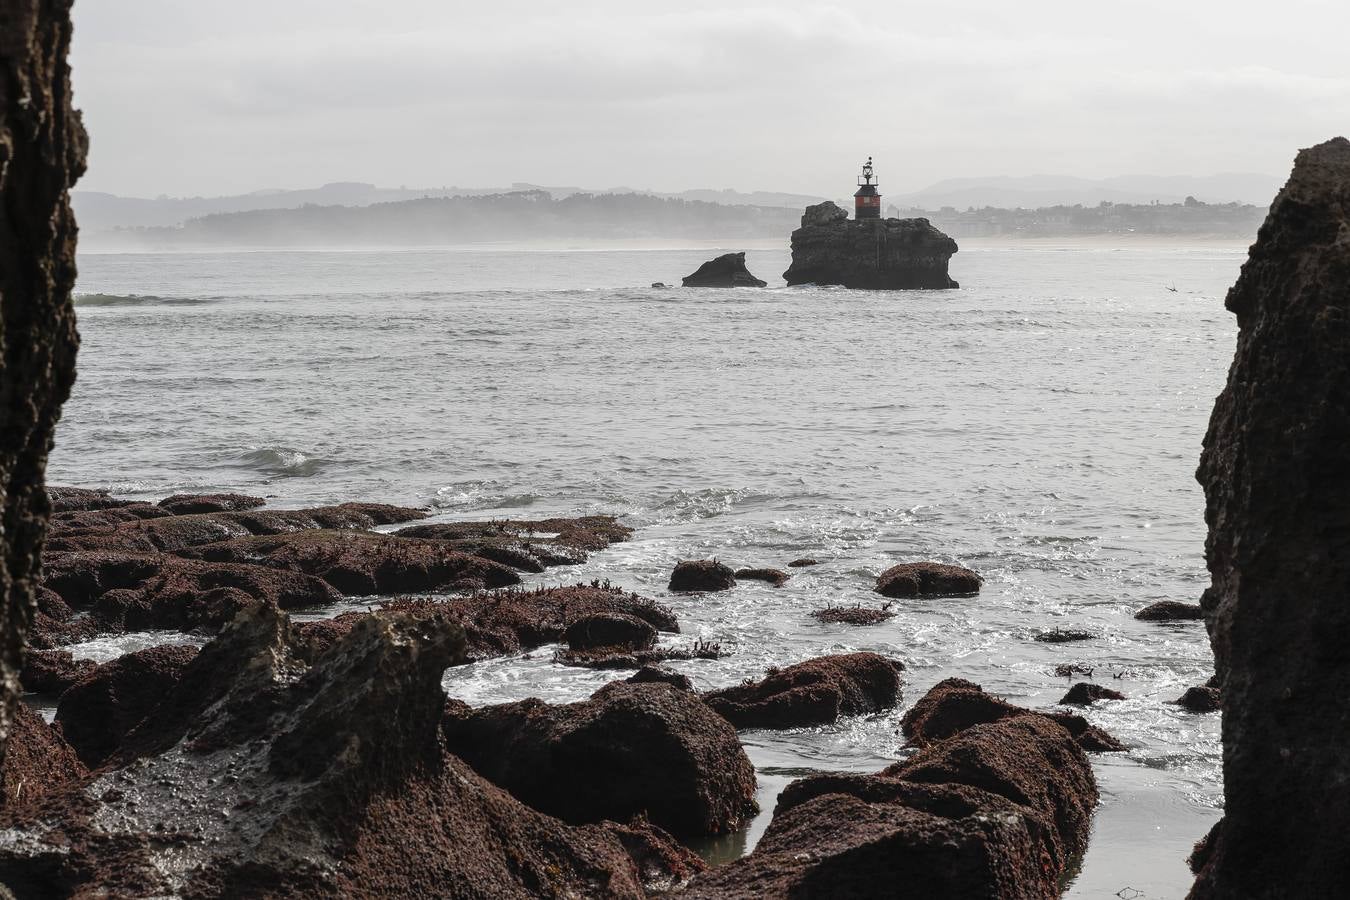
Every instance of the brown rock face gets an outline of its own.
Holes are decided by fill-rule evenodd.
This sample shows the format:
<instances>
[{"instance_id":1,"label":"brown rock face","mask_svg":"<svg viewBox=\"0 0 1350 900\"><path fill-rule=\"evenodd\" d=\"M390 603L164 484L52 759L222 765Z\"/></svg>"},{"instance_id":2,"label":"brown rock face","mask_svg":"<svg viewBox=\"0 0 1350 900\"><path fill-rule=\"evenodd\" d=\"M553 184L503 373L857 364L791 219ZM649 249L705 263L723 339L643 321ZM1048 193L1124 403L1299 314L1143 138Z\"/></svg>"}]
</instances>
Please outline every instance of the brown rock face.
<instances>
[{"instance_id":1,"label":"brown rock face","mask_svg":"<svg viewBox=\"0 0 1350 900\"><path fill-rule=\"evenodd\" d=\"M1343 850L1350 824L1350 717L1341 714L1350 685L1350 561L1343 536L1350 514L1350 300L1350 142L1341 137L1299 153L1290 179L1280 193L1225 304L1239 324L1236 352L1226 386L1215 403L1197 476L1206 493L1207 559L1213 582L1201 600L1222 686L1225 816L1192 892L1193 898L1331 896L1343 892L1350 879L1350 857Z\"/></svg>"},{"instance_id":2,"label":"brown rock face","mask_svg":"<svg viewBox=\"0 0 1350 900\"><path fill-rule=\"evenodd\" d=\"M44 485L45 465L59 411L73 384L78 337L70 294L75 278L76 227L67 192L84 170L87 141L78 113L73 108L67 57L71 33L69 1L0 0L0 403L0 405L0 763L14 717L25 636L32 621L44 531L51 507Z\"/></svg>"},{"instance_id":3,"label":"brown rock face","mask_svg":"<svg viewBox=\"0 0 1350 900\"><path fill-rule=\"evenodd\" d=\"M842 715L868 714L894 707L900 700L902 664L869 651L816 658L772 672L764 680L707 692L704 697L708 704L737 728L788 728L832 723Z\"/></svg>"},{"instance_id":4,"label":"brown rock face","mask_svg":"<svg viewBox=\"0 0 1350 900\"><path fill-rule=\"evenodd\" d=\"M981 577L973 571L960 566L931 562L918 562L896 565L878 576L874 590L884 596L895 598L930 596L965 595L978 593L982 583Z\"/></svg>"},{"instance_id":5,"label":"brown rock face","mask_svg":"<svg viewBox=\"0 0 1350 900\"><path fill-rule=\"evenodd\" d=\"M577 824L605 820L626 821L641 813L663 829L686 836L725 834L738 828L756 811L754 770L733 729L694 694L666 684L609 683L586 702L554 706L535 699L446 715L445 730L449 749L484 776L534 808Z\"/></svg>"}]
</instances>

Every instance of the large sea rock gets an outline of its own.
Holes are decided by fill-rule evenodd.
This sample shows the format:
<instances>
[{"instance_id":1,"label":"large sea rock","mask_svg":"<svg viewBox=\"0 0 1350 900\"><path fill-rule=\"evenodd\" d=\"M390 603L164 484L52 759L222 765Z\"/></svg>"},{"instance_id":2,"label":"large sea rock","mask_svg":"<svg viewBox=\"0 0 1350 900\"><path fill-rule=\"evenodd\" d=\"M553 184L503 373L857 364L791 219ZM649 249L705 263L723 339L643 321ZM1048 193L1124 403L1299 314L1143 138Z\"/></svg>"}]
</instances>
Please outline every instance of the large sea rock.
<instances>
[{"instance_id":1,"label":"large sea rock","mask_svg":"<svg viewBox=\"0 0 1350 900\"><path fill-rule=\"evenodd\" d=\"M922 218L850 220L846 212L835 203L827 201L807 208L797 229L791 235L792 262L784 277L789 285L803 284L834 285L860 289L945 289L959 287L948 275L948 260L958 249L956 242Z\"/></svg>"},{"instance_id":2,"label":"large sea rock","mask_svg":"<svg viewBox=\"0 0 1350 900\"><path fill-rule=\"evenodd\" d=\"M1299 153L1292 175L1277 197L1226 304L1239 325L1235 358L1212 415L1197 476L1206 493L1207 559L1212 581L1201 602L1215 655L1221 691L1225 818L1211 839L1191 897L1341 897L1350 883L1350 855L1344 851L1350 820L1350 720L1345 713L1350 679L1350 555L1345 552L1350 515L1350 215L1350 142L1339 138Z\"/></svg>"}]
</instances>

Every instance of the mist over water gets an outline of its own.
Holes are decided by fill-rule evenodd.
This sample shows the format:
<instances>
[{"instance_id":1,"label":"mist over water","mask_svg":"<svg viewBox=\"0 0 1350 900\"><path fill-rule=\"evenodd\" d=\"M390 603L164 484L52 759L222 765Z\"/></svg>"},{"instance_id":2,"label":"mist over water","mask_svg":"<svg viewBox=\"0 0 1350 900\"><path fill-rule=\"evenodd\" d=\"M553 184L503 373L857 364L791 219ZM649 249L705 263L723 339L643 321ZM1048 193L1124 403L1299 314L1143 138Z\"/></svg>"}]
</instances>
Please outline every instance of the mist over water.
<instances>
[{"instance_id":1,"label":"mist over water","mask_svg":"<svg viewBox=\"0 0 1350 900\"><path fill-rule=\"evenodd\" d=\"M1069 896L1109 896L1129 884L1149 897L1182 896L1190 882L1183 857L1218 815L1221 794L1218 716L1193 716L1165 703L1210 676L1212 661L1202 626L1136 623L1133 611L1162 598L1194 602L1205 584L1203 497L1192 477L1209 413L1231 358L1235 325L1221 302L1245 255L1237 248L962 250L952 261L960 291L884 293L781 287L786 251L748 251L747 265L770 289L663 289L719 251L437 251L83 255L80 261L80 377L63 415L48 479L150 497L193 489L238 489L290 506L357 499L430 506L446 519L613 512L638 529L634 537L577 567L526 578L544 583L605 578L671 605L684 631L666 642L718 641L735 652L720 660L674 664L701 688L726 685L820 653L875 649L906 662L906 706L939 679L959 675L1024 705L1052 705L1071 683L1051 673L1057 663L1083 663L1129 700L1095 705L1086 716L1130 745L1130 753L1093 758L1103 794L1093 846ZM743 735L759 771L765 825L775 791L811 770L875 771L897 758L899 712L824 728ZM869 628L817 624L806 614L827 604L879 604L872 578L892 563L922 559L961 562L986 576L978 598L897 601L895 619ZM472 703L581 699L615 674L562 668L545 651L450 670L446 690ZM733 565L777 566L807 554L822 561L778 589L752 581L720 595L668 595L664 585L677 558L716 556ZM1090 629L1100 637L1080 644L1038 644L1033 636L1054 627Z\"/></svg>"}]
</instances>

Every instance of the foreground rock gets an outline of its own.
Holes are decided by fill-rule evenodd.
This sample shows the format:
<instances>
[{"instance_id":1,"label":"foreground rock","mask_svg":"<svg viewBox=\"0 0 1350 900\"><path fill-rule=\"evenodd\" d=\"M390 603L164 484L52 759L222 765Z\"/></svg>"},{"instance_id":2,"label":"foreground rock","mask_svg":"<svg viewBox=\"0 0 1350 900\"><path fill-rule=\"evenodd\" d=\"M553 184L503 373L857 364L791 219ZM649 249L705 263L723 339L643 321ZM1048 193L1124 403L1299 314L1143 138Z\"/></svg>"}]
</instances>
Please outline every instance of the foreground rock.
<instances>
[{"instance_id":1,"label":"foreground rock","mask_svg":"<svg viewBox=\"0 0 1350 900\"><path fill-rule=\"evenodd\" d=\"M874 589L877 593L893 598L908 598L913 597L967 595L978 593L982 584L982 578L972 570L958 566L933 562L917 562L897 565L883 572L877 579Z\"/></svg>"},{"instance_id":2,"label":"foreground rock","mask_svg":"<svg viewBox=\"0 0 1350 900\"><path fill-rule=\"evenodd\" d=\"M709 705L738 729L761 728L791 728L833 723L841 716L870 714L894 707L900 700L902 663L869 652L815 658L770 673L763 680L707 692L703 697Z\"/></svg>"},{"instance_id":3,"label":"foreground rock","mask_svg":"<svg viewBox=\"0 0 1350 900\"><path fill-rule=\"evenodd\" d=\"M1026 716L1039 716L1050 719L1066 730L1081 748L1090 752L1120 752L1127 748L1116 739L1088 722L1083 717L1063 712L1040 712L1015 705L987 693L978 685L960 678L950 678L936 684L902 718L902 732L913 746L924 747L951 737L975 725L995 722Z\"/></svg>"},{"instance_id":4,"label":"foreground rock","mask_svg":"<svg viewBox=\"0 0 1350 900\"><path fill-rule=\"evenodd\" d=\"M262 604L243 613L188 665L180 679L102 771L31 804L0 811L0 879L20 896L86 895L145 896L438 896L452 886L458 897L602 896L641 899L646 885L670 886L702 865L649 824L568 826L521 804L445 751L441 728L446 703L441 674L463 652L461 630L440 616L379 615L366 617L316 657L276 609Z\"/></svg>"},{"instance_id":5,"label":"foreground rock","mask_svg":"<svg viewBox=\"0 0 1350 900\"><path fill-rule=\"evenodd\" d=\"M767 283L751 274L746 267L744 251L725 254L702 264L694 273L684 278L681 284L685 287L765 287Z\"/></svg>"},{"instance_id":6,"label":"foreground rock","mask_svg":"<svg viewBox=\"0 0 1350 900\"><path fill-rule=\"evenodd\" d=\"M58 732L45 722L39 713L22 702L17 705L12 729L7 741L4 765L0 772L0 810L35 803L46 795L84 778L88 772L75 753Z\"/></svg>"},{"instance_id":7,"label":"foreground rock","mask_svg":"<svg viewBox=\"0 0 1350 900\"><path fill-rule=\"evenodd\" d=\"M1350 859L1343 840L1350 827L1346 746L1350 745L1350 718L1342 713L1350 684L1345 648L1350 641L1350 562L1344 540L1350 472L1345 463L1350 409L1350 142L1341 137L1299 153L1292 175L1276 199L1225 306L1238 318L1237 348L1226 386L1215 403L1197 476L1206 494L1206 556L1212 580L1201 601L1222 686L1225 816L1190 896L1198 898L1336 896L1350 883Z\"/></svg>"},{"instance_id":8,"label":"foreground rock","mask_svg":"<svg viewBox=\"0 0 1350 900\"><path fill-rule=\"evenodd\" d=\"M74 381L78 337L71 293L76 274L76 224L69 202L69 189L84 172L87 140L78 112L73 109L68 55L72 31L69 4L0 0L0 139L0 298L0 514L0 729L0 758L15 722L24 641L34 614L34 592L39 580L41 550L51 506L43 483L57 419Z\"/></svg>"},{"instance_id":9,"label":"foreground rock","mask_svg":"<svg viewBox=\"0 0 1350 900\"><path fill-rule=\"evenodd\" d=\"M858 289L944 289L959 287L948 275L948 262L957 249L956 242L922 218L849 220L847 213L832 201L806 207L800 226L791 236L792 263L783 276L789 285L805 284L836 285Z\"/></svg>"},{"instance_id":10,"label":"foreground rock","mask_svg":"<svg viewBox=\"0 0 1350 900\"><path fill-rule=\"evenodd\" d=\"M58 695L98 668L98 664L89 659L75 660L70 652L59 650L30 650L26 655L20 678L24 692Z\"/></svg>"},{"instance_id":11,"label":"foreground rock","mask_svg":"<svg viewBox=\"0 0 1350 900\"><path fill-rule=\"evenodd\" d=\"M876 775L821 775L794 782L784 790L767 831L751 855L696 877L684 896L736 900L769 897L846 897L867 900L904 896L942 898L989 897L1029 900L1059 896L1062 876L1086 847L1097 790L1088 759L1063 729L1042 716L978 725Z\"/></svg>"},{"instance_id":12,"label":"foreground rock","mask_svg":"<svg viewBox=\"0 0 1350 900\"><path fill-rule=\"evenodd\" d=\"M63 693L57 706L56 721L61 727L63 735L85 765L95 768L113 755L121 747L124 737L141 723L178 684L184 671L198 653L198 647L187 645L162 645L124 655L97 667Z\"/></svg>"},{"instance_id":13,"label":"foreground rock","mask_svg":"<svg viewBox=\"0 0 1350 900\"><path fill-rule=\"evenodd\" d=\"M534 808L578 824L605 820L626 821L641 813L661 828L686 836L726 834L742 826L755 811L755 773L731 726L695 695L666 684L614 682L581 703L552 706L536 699L473 710L451 709L444 724L449 749L490 780Z\"/></svg>"},{"instance_id":14,"label":"foreground rock","mask_svg":"<svg viewBox=\"0 0 1350 900\"><path fill-rule=\"evenodd\" d=\"M672 591L683 592L712 592L726 590L735 586L736 580L733 570L716 560L687 560L678 562L673 571L667 588Z\"/></svg>"}]
</instances>

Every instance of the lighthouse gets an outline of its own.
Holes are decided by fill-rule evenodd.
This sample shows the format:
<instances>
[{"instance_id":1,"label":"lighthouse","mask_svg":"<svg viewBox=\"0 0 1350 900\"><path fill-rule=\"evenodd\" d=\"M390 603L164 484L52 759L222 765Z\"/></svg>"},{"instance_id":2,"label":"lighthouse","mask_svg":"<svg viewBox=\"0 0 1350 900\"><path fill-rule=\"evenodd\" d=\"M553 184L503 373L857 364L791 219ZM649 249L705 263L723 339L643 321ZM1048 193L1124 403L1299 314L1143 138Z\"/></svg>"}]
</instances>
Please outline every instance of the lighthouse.
<instances>
[{"instance_id":1,"label":"lighthouse","mask_svg":"<svg viewBox=\"0 0 1350 900\"><path fill-rule=\"evenodd\" d=\"M855 194L855 220L881 219L881 196L878 190L878 182L874 175L872 159L869 155L857 180L859 187Z\"/></svg>"}]
</instances>

